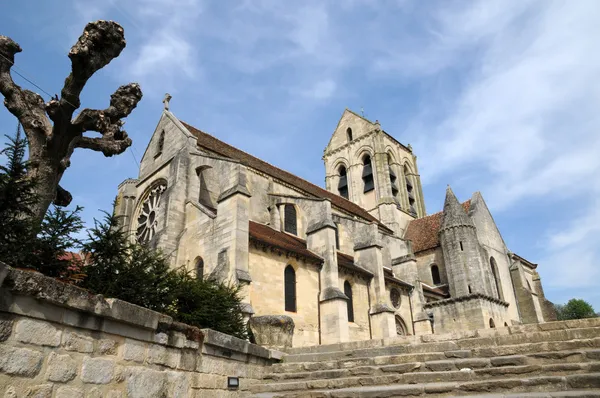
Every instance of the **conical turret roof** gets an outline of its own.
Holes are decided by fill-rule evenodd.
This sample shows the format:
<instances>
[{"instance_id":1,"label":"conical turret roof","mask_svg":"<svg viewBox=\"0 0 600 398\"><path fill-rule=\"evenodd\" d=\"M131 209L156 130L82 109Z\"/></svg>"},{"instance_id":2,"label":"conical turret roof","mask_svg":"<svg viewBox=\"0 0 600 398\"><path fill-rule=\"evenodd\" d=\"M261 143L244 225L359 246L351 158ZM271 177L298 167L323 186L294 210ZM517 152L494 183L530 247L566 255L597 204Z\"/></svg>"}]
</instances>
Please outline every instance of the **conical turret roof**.
<instances>
[{"instance_id":1,"label":"conical turret roof","mask_svg":"<svg viewBox=\"0 0 600 398\"><path fill-rule=\"evenodd\" d=\"M465 211L462 205L461 205L449 185L446 191L445 203L444 203L442 224L439 231L449 228L460 226L466 226L475 227L472 221Z\"/></svg>"}]
</instances>

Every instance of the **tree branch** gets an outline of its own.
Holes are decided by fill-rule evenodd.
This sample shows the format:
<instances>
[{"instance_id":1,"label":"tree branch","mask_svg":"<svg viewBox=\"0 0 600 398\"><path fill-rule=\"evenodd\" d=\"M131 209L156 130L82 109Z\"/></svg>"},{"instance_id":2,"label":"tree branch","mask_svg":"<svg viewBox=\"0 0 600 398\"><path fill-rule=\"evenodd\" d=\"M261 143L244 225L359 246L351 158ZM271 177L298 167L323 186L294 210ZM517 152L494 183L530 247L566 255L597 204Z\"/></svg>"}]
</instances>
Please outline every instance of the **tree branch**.
<instances>
[{"instance_id":1,"label":"tree branch","mask_svg":"<svg viewBox=\"0 0 600 398\"><path fill-rule=\"evenodd\" d=\"M112 94L109 107L103 110L84 109L73 122L71 126L73 136L78 136L73 141L73 148L79 147L91 149L102 152L106 156L111 156L122 153L133 142L127 136L126 132L121 129L123 122L121 119L127 117L135 108L142 97L142 93L139 85L135 83L131 83L120 87ZM101 138L82 137L81 134L87 131L95 131L102 134Z\"/></svg>"},{"instance_id":2,"label":"tree branch","mask_svg":"<svg viewBox=\"0 0 600 398\"><path fill-rule=\"evenodd\" d=\"M94 73L105 66L120 54L126 45L123 29L117 22L100 20L95 22L91 22L87 24L82 34L75 45L71 48L69 55L72 65L72 71L65 81L64 87L61 92L60 107L65 113L63 114L70 120L73 114L74 110L80 106L80 94L88 80Z\"/></svg>"},{"instance_id":3,"label":"tree branch","mask_svg":"<svg viewBox=\"0 0 600 398\"><path fill-rule=\"evenodd\" d=\"M58 184L57 189L56 196L53 203L57 206L64 207L68 206L71 203L72 199L72 195L66 190L59 185Z\"/></svg>"},{"instance_id":4,"label":"tree branch","mask_svg":"<svg viewBox=\"0 0 600 398\"><path fill-rule=\"evenodd\" d=\"M0 92L5 98L4 105L22 124L27 137L30 142L43 142L52 130L52 126L45 113L45 104L43 98L38 94L28 90L24 90L13 81L10 71L14 63L15 54L22 51L20 46L10 38L5 36L0 36Z\"/></svg>"}]
</instances>

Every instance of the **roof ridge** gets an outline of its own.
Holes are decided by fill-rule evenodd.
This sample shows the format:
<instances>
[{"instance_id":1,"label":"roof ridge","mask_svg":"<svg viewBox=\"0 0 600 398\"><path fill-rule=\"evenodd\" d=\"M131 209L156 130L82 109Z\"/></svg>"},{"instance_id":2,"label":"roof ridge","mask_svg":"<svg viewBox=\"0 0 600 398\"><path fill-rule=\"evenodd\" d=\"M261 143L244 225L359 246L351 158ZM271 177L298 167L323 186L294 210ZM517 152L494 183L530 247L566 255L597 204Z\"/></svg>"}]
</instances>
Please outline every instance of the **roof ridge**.
<instances>
[{"instance_id":1,"label":"roof ridge","mask_svg":"<svg viewBox=\"0 0 600 398\"><path fill-rule=\"evenodd\" d=\"M387 229L378 219L373 216L365 209L357 204L331 192L307 180L281 168L263 160L251 154L229 144L219 139L213 135L205 132L185 122L180 120L182 124L192 132L200 133L209 138L217 142L231 151L240 153L253 160L269 167L283 174L290 179L297 179L319 193L312 193L292 182L283 179L264 170L259 170L273 177L288 183L294 186L309 195L316 197L324 197L330 199L333 205L346 211L369 221L375 221L381 226ZM201 138L196 135L199 146L205 147L210 150L219 153L223 156L233 158L232 154L221 152L217 149L202 145ZM339 204L333 203L335 201L341 202ZM347 208L339 205L344 204ZM256 169L256 167L249 165L251 167Z\"/></svg>"}]
</instances>

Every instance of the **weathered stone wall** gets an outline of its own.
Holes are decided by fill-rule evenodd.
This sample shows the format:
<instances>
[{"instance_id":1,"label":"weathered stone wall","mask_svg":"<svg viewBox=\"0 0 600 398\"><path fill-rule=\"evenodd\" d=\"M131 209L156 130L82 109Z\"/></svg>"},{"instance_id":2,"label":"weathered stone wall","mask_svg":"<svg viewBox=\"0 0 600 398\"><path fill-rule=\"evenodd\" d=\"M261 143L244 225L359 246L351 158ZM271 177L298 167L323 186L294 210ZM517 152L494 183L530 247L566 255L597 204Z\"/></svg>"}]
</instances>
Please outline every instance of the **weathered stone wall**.
<instances>
[{"instance_id":1,"label":"weathered stone wall","mask_svg":"<svg viewBox=\"0 0 600 398\"><path fill-rule=\"evenodd\" d=\"M430 286L435 286L432 279L431 266L434 264L438 266L441 282L443 284L448 284L448 279L447 272L441 247L436 247L436 248L421 252L416 255L417 264L420 280Z\"/></svg>"},{"instance_id":2,"label":"weathered stone wall","mask_svg":"<svg viewBox=\"0 0 600 398\"><path fill-rule=\"evenodd\" d=\"M200 329L177 323L167 316L121 301L92 295L82 289L62 283L34 272L17 270L0 263L0 395L5 397L80 398L224 397L237 397L250 396L248 388L262 377L264 369L278 359L281 354L208 329ZM240 389L227 389L227 376L240 377Z\"/></svg>"},{"instance_id":3,"label":"weathered stone wall","mask_svg":"<svg viewBox=\"0 0 600 398\"><path fill-rule=\"evenodd\" d=\"M349 335L350 341L363 340L370 339L369 308L369 302L367 282L364 278L354 273L349 272L342 268L340 268L339 277L339 289L344 292L344 283L348 281L352 289L354 317L354 322L348 322Z\"/></svg>"},{"instance_id":4,"label":"weathered stone wall","mask_svg":"<svg viewBox=\"0 0 600 398\"><path fill-rule=\"evenodd\" d=\"M253 279L250 285L250 301L257 315L287 315L293 319L295 326L293 340L293 347L319 344L319 265L312 264L297 258L292 258L267 248L259 248L250 246L249 269ZM284 287L284 270L288 264L294 267L296 275L297 312L285 312Z\"/></svg>"},{"instance_id":5,"label":"weathered stone wall","mask_svg":"<svg viewBox=\"0 0 600 398\"><path fill-rule=\"evenodd\" d=\"M495 327L498 327L511 324L506 307L506 304L496 299L479 294L470 295L433 302L426 304L425 309L433 314L435 334L448 333L455 331L465 331L490 328L490 319L492 319Z\"/></svg>"}]
</instances>

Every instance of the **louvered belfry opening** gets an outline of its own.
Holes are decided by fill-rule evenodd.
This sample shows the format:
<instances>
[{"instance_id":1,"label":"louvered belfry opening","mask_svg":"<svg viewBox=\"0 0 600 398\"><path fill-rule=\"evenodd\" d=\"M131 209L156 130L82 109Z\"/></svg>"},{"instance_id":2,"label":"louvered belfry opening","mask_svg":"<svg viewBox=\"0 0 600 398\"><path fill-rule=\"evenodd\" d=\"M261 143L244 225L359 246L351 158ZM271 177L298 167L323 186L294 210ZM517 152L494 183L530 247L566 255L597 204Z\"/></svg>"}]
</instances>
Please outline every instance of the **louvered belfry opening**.
<instances>
[{"instance_id":1,"label":"louvered belfry opening","mask_svg":"<svg viewBox=\"0 0 600 398\"><path fill-rule=\"evenodd\" d=\"M397 176L393 169L392 164L392 160L388 154L387 161L388 159L388 164L389 174L392 192L392 195L396 198L398 194L399 191L397 183Z\"/></svg>"},{"instance_id":2,"label":"louvered belfry opening","mask_svg":"<svg viewBox=\"0 0 600 398\"><path fill-rule=\"evenodd\" d=\"M374 190L374 181L371 161L371 157L369 155L365 155L363 159L363 168L362 177L364 184L364 193Z\"/></svg>"},{"instance_id":3,"label":"louvered belfry opening","mask_svg":"<svg viewBox=\"0 0 600 398\"><path fill-rule=\"evenodd\" d=\"M284 207L284 231L292 234L297 235L297 215L296 210L294 205L290 204L286 204Z\"/></svg>"},{"instance_id":4,"label":"louvered belfry opening","mask_svg":"<svg viewBox=\"0 0 600 398\"><path fill-rule=\"evenodd\" d=\"M413 184L410 177L410 173L408 169L405 166L404 170L406 186L406 188L408 196L409 206L409 210L411 214L416 216L417 214L415 207L415 201L416 203Z\"/></svg>"},{"instance_id":5,"label":"louvered belfry opening","mask_svg":"<svg viewBox=\"0 0 600 398\"><path fill-rule=\"evenodd\" d=\"M296 276L294 268L290 264L285 268L284 275L284 293L285 307L285 311L292 312L296 312Z\"/></svg>"},{"instance_id":6,"label":"louvered belfry opening","mask_svg":"<svg viewBox=\"0 0 600 398\"><path fill-rule=\"evenodd\" d=\"M352 289L350 284L347 280L344 283L344 294L348 297L347 306L347 313L348 321L350 322L354 322L354 318L353 303Z\"/></svg>"},{"instance_id":7,"label":"louvered belfry opening","mask_svg":"<svg viewBox=\"0 0 600 398\"><path fill-rule=\"evenodd\" d=\"M338 189L339 195L347 199L349 198L349 195L347 179L347 171L345 167L344 166L340 166L339 171L339 178Z\"/></svg>"},{"instance_id":8,"label":"louvered belfry opening","mask_svg":"<svg viewBox=\"0 0 600 398\"><path fill-rule=\"evenodd\" d=\"M437 285L441 284L441 280L438 266L436 265L432 265L431 268L432 280L434 285Z\"/></svg>"}]
</instances>

